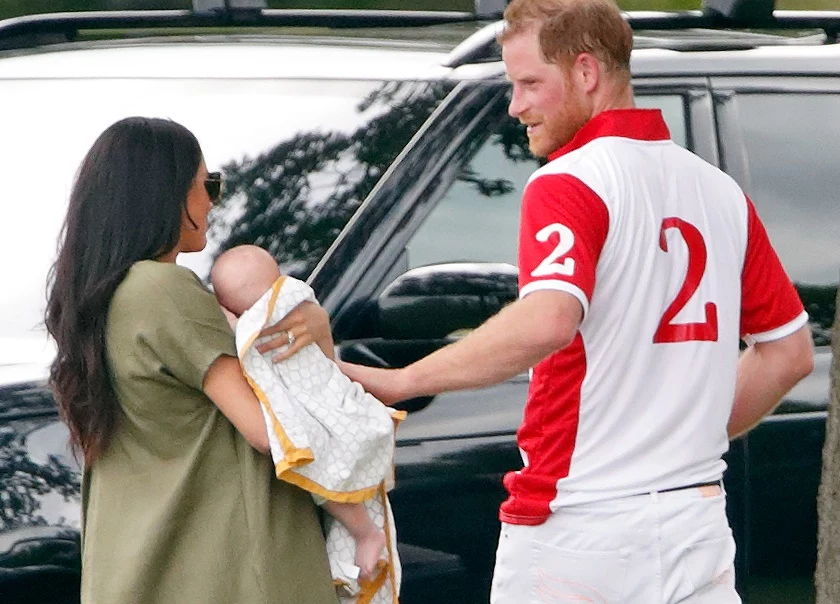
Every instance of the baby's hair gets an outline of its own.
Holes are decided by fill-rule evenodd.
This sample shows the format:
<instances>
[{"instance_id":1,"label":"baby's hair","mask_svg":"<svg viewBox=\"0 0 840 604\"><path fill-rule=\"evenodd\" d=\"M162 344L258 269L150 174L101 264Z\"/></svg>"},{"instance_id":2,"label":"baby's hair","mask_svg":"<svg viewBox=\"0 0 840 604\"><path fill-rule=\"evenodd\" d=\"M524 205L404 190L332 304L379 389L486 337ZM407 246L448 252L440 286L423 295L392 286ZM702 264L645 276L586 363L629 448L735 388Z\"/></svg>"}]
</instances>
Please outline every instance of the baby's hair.
<instances>
[{"instance_id":1,"label":"baby's hair","mask_svg":"<svg viewBox=\"0 0 840 604\"><path fill-rule=\"evenodd\" d=\"M272 285L281 275L275 259L266 250L254 245L241 245L223 252L214 263L210 275L215 294L221 305L237 316L239 316L254 304Z\"/></svg>"}]
</instances>

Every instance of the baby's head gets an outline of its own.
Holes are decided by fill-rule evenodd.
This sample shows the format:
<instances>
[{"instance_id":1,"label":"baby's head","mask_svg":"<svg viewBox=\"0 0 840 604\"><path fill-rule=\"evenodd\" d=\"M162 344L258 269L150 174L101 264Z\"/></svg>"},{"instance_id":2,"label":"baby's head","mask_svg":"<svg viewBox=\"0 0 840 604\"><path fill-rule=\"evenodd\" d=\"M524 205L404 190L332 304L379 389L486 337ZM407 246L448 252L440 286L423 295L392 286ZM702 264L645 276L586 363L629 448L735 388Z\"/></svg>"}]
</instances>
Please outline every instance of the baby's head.
<instances>
[{"instance_id":1,"label":"baby's head","mask_svg":"<svg viewBox=\"0 0 840 604\"><path fill-rule=\"evenodd\" d=\"M280 276L278 265L272 256L260 247L252 245L242 245L230 249L220 255L213 265L210 275L215 294L221 305L238 317L255 303L273 284Z\"/></svg>"}]
</instances>

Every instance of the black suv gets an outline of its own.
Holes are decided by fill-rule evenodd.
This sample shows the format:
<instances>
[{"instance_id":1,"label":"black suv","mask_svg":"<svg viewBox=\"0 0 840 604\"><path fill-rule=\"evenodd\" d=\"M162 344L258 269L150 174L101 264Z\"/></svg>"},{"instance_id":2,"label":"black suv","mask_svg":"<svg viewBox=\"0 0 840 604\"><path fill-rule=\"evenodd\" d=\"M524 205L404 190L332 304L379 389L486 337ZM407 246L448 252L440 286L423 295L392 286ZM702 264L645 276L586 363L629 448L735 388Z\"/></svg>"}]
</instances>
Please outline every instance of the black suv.
<instances>
[{"instance_id":1,"label":"black suv","mask_svg":"<svg viewBox=\"0 0 840 604\"><path fill-rule=\"evenodd\" d=\"M343 359L384 366L403 366L459 337L516 297L516 248L520 191L538 162L529 154L523 128L506 114L509 91L495 38L499 23L460 13L267 10L254 7L259 0L202 0L195 11L139 11L30 16L0 22L0 277L5 286L0 315L0 602L77 602L79 573L79 468L66 448L67 434L43 381L53 352L41 326L45 284L74 171L96 136L116 119L136 114L174 118L198 134L209 168L222 170L229 186L213 214L208 251L180 259L204 278L214 254L237 243L255 243L272 252L286 272L308 280L330 313L339 354ZM816 499L828 395L829 342L840 264L840 44L840 12L751 14L735 2L729 12L628 13L637 38L632 64L638 106L661 108L675 141L731 174L749 192L807 308L817 349L816 368L758 428L731 445L725 481L738 548L739 589L748 603L810 603L816 546ZM407 401L408 418L398 430L397 486L392 495L404 568L403 603L486 603L498 531L503 473L522 466L514 439L526 397L526 374L494 387Z\"/></svg>"}]
</instances>

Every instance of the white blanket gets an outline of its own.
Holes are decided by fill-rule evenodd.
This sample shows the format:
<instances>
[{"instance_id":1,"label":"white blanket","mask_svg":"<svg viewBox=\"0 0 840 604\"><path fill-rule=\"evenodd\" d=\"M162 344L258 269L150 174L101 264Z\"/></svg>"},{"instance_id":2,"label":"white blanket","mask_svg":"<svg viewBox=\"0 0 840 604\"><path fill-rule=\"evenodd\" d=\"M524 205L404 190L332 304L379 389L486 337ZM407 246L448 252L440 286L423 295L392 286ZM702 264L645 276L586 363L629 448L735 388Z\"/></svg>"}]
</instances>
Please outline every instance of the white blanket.
<instances>
[{"instance_id":1,"label":"white blanket","mask_svg":"<svg viewBox=\"0 0 840 604\"><path fill-rule=\"evenodd\" d=\"M358 568L354 566L355 543L347 529L326 515L327 548L333 578L342 602L360 604L393 604L397 602L401 575L393 519L386 494L392 474L395 424L406 415L388 408L344 375L316 344L310 344L282 363L272 363L271 357L276 351L261 355L256 349L259 331L279 321L303 301L316 302L313 291L305 283L290 277L282 277L237 321L236 344L243 372L261 402L277 477L311 492L316 501L363 502L373 521L386 532L388 560L382 560L376 578L369 582L358 582Z\"/></svg>"}]
</instances>

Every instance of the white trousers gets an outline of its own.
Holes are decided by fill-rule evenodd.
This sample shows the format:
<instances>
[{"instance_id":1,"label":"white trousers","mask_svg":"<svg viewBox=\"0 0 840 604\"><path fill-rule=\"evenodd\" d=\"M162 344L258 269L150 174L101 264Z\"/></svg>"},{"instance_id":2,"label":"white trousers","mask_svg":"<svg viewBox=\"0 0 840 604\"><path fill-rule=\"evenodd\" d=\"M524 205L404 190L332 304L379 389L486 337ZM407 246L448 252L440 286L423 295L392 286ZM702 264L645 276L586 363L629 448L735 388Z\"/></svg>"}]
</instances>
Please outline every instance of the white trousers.
<instances>
[{"instance_id":1,"label":"white trousers","mask_svg":"<svg viewBox=\"0 0 840 604\"><path fill-rule=\"evenodd\" d=\"M714 486L710 497L706 487L662 493L654 493L590 504L566 507L552 514L546 522L538 526L502 525L490 600L492 604L737 604L741 602L734 586L734 564L735 546L725 513L725 495Z\"/></svg>"}]
</instances>

